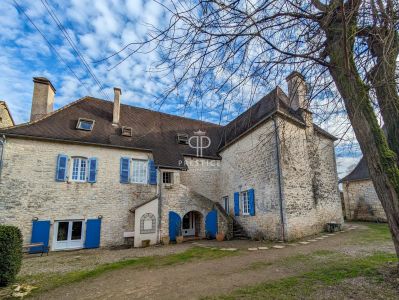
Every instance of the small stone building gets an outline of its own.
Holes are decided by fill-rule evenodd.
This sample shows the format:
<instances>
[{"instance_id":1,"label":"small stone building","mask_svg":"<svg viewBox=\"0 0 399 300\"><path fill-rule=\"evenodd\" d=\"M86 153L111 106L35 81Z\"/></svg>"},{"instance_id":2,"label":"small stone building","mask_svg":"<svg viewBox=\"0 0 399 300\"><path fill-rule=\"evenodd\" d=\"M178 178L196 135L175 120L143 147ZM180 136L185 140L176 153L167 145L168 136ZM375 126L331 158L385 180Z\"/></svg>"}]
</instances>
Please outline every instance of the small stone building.
<instances>
[{"instance_id":1,"label":"small stone building","mask_svg":"<svg viewBox=\"0 0 399 300\"><path fill-rule=\"evenodd\" d=\"M306 84L302 75L295 72L287 78L289 89L288 95L277 87L242 114L224 126L121 104L122 91L115 87L114 103L87 96L53 112L55 88L47 78L34 78L31 122L0 130L2 139L3 155L0 172L0 223L20 226L25 242L42 242L53 250L59 250L119 245L129 243L139 246L157 243L167 238L173 241L179 236L189 239L212 238L221 233L230 239L237 231L249 237L261 236L267 239L291 240L322 231L326 222L343 222L338 186L334 148L335 137L312 123L312 113L306 109Z\"/></svg>"},{"instance_id":2,"label":"small stone building","mask_svg":"<svg viewBox=\"0 0 399 300\"><path fill-rule=\"evenodd\" d=\"M352 172L339 181L343 184L344 213L346 220L374 221L385 222L387 221L385 213L381 203L375 190L371 179L369 173L366 160L363 157Z\"/></svg>"}]
</instances>

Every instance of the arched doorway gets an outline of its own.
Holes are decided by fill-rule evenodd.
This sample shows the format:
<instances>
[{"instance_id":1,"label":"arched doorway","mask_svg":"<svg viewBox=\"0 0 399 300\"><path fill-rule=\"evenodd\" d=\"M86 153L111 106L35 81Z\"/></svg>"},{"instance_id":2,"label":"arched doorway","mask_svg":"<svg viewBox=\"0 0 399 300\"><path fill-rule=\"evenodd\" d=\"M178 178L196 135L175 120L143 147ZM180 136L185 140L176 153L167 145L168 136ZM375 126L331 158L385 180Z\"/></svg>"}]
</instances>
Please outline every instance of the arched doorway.
<instances>
[{"instance_id":1,"label":"arched doorway","mask_svg":"<svg viewBox=\"0 0 399 300\"><path fill-rule=\"evenodd\" d=\"M185 237L204 237L204 223L203 216L200 212L196 211L190 211L183 216L182 221L182 235Z\"/></svg>"}]
</instances>

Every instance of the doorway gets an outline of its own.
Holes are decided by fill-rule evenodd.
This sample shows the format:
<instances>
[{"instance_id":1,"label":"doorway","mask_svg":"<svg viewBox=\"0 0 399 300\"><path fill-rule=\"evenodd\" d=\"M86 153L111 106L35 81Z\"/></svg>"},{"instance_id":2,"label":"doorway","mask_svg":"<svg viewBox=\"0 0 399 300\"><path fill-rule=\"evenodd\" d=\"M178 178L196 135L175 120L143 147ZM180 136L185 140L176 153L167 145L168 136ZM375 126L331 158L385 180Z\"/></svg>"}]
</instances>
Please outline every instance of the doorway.
<instances>
[{"instance_id":1,"label":"doorway","mask_svg":"<svg viewBox=\"0 0 399 300\"><path fill-rule=\"evenodd\" d=\"M201 236L201 224L203 221L202 214L196 211L191 211L189 212L183 216L182 223L182 235L186 237L197 237Z\"/></svg>"},{"instance_id":2,"label":"doorway","mask_svg":"<svg viewBox=\"0 0 399 300\"><path fill-rule=\"evenodd\" d=\"M59 250L76 249L83 248L84 244L84 220L66 220L62 221L56 221L54 228L53 246L54 250Z\"/></svg>"}]
</instances>

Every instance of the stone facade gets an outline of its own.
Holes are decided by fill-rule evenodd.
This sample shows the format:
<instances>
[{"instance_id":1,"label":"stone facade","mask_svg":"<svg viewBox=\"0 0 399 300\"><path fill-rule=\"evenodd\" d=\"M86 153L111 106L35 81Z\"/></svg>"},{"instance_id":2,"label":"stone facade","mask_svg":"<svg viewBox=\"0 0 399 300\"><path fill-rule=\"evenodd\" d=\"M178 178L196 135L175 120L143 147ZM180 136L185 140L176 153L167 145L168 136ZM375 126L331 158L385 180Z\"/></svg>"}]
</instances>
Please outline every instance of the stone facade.
<instances>
[{"instance_id":1,"label":"stone facade","mask_svg":"<svg viewBox=\"0 0 399 300\"><path fill-rule=\"evenodd\" d=\"M158 242L162 236L169 236L169 212L174 211L181 219L189 212L195 212L200 220L197 236L206 237L205 221L210 211L217 210L218 231L230 235L233 218L253 237L291 240L322 231L327 221L343 222L341 206L337 184L337 177L333 141L315 130L308 113L307 127L277 115L262 123L222 149L219 154L221 159L185 157L186 170L166 169L158 170L158 185L120 183L120 157L127 157L147 160L152 158L151 152L139 151L99 146L63 143L7 137L4 149L3 166L0 187L0 223L13 224L21 227L25 242L30 242L32 219L56 221L61 220L84 220L101 216L101 246L125 244L124 232L135 232L135 246L140 246L142 240L150 239L152 244ZM62 154L98 159L97 183L55 182L55 175L57 155ZM255 201L255 215L244 215L241 199L239 216L234 215L234 194L254 189ZM142 216L149 213L156 216L156 231L148 238L141 233L140 222ZM162 172L173 172L172 184L162 184ZM229 210L224 212L222 197L229 198ZM50 246L53 233L53 225L50 234ZM129 212L135 206L136 212Z\"/></svg>"},{"instance_id":2,"label":"stone facade","mask_svg":"<svg viewBox=\"0 0 399 300\"><path fill-rule=\"evenodd\" d=\"M281 156L281 163L283 198L283 204L285 231L285 238L290 240L322 231L326 223L334 221L339 223L343 223L341 204L337 182L338 182L333 141L318 133L313 127L312 123L309 121L306 127L299 126L286 119L278 118L279 145Z\"/></svg>"},{"instance_id":3,"label":"stone facade","mask_svg":"<svg viewBox=\"0 0 399 300\"><path fill-rule=\"evenodd\" d=\"M343 182L343 193L345 212L345 216L347 220L351 220L374 221L386 222L386 216L383 208L374 188L372 181L369 179L364 180L349 181Z\"/></svg>"},{"instance_id":4,"label":"stone facade","mask_svg":"<svg viewBox=\"0 0 399 300\"><path fill-rule=\"evenodd\" d=\"M278 169L278 159L275 135L274 124L272 120L263 124L223 150L220 154L222 158L221 165L219 202L224 196L229 196L229 214L235 218L244 228L249 235L253 236L260 232L266 239L276 239L280 238L280 213ZM248 190L255 189L255 216L245 215L242 214L242 203L240 203L240 216L234 216L234 193Z\"/></svg>"},{"instance_id":5,"label":"stone facade","mask_svg":"<svg viewBox=\"0 0 399 300\"><path fill-rule=\"evenodd\" d=\"M12 138L8 137L5 144L0 187L0 223L15 225L21 228L25 243L30 242L32 223L32 219L50 220L53 225L55 220L84 219L102 217L101 246L124 244L123 231L135 231L134 224L134 216L129 210L133 207L155 196L157 187L145 184L120 184L120 156L144 159L151 158L151 153L102 147L79 145L24 139ZM69 156L98 157L97 183L55 182L55 174L57 157L60 152ZM50 238L50 245L52 245L53 227L51 225Z\"/></svg>"},{"instance_id":6,"label":"stone facade","mask_svg":"<svg viewBox=\"0 0 399 300\"><path fill-rule=\"evenodd\" d=\"M14 124L13 120L6 104L4 101L0 101L0 128L3 128L13 126Z\"/></svg>"}]
</instances>

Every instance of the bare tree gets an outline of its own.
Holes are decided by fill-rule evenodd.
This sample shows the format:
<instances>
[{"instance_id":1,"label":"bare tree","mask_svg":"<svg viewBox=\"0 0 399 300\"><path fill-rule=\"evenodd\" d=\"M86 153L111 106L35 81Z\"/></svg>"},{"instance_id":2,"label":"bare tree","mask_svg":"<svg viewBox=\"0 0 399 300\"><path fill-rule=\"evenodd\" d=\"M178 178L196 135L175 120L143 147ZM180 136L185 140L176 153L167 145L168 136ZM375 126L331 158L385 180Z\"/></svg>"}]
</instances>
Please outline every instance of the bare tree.
<instances>
[{"instance_id":1,"label":"bare tree","mask_svg":"<svg viewBox=\"0 0 399 300\"><path fill-rule=\"evenodd\" d=\"M165 28L154 29L150 39L144 43L127 45L124 49L130 51L124 59L149 45L160 52L162 66L169 71L168 76L174 79L174 85L165 95L189 87L186 105L214 95L223 95L215 100L214 108L219 109L221 118L231 99L240 96L252 100L256 95L259 88L269 87L294 69L299 69L311 81L310 99L318 100L312 104L321 119L329 117L332 113L341 114L344 107L369 168L371 177L387 217L398 257L399 255L399 168L398 164L399 150L399 102L398 87L399 21L399 3L395 1L367 0L331 0L327 1L311 0L306 1L294 0L174 0L163 5L170 18ZM379 113L386 128L386 136L379 125Z\"/></svg>"}]
</instances>

